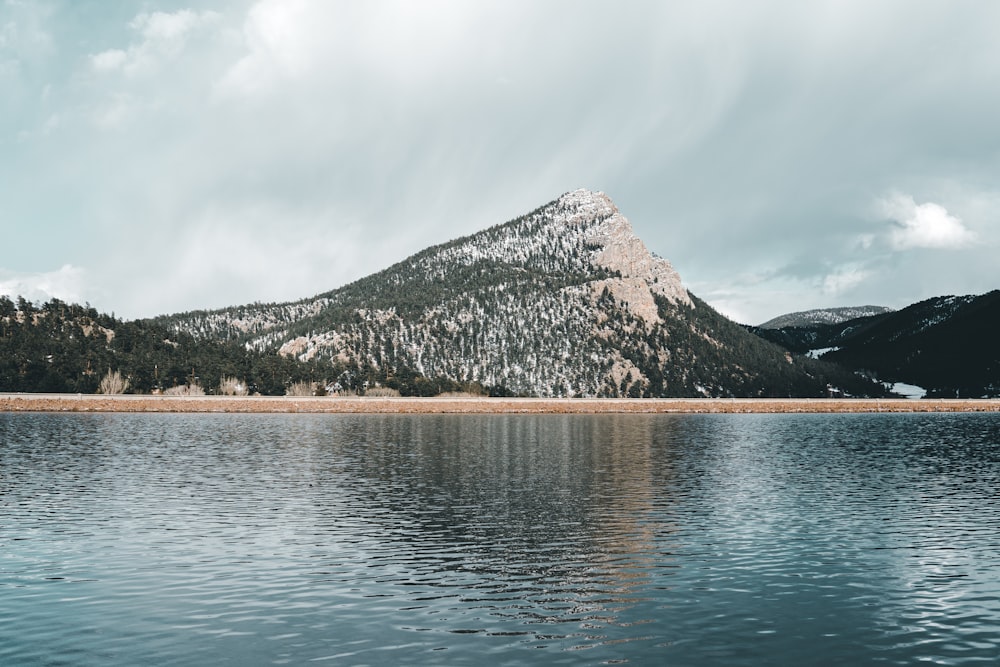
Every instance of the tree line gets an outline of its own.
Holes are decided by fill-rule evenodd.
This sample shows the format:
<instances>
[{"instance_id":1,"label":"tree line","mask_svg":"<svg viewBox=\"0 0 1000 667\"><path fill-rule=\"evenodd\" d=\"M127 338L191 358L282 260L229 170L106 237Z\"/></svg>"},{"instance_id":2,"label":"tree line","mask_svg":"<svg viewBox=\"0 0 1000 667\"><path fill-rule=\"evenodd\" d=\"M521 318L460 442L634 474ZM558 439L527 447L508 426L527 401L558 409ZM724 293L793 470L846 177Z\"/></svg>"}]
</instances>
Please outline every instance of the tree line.
<instances>
[{"instance_id":1,"label":"tree line","mask_svg":"<svg viewBox=\"0 0 1000 667\"><path fill-rule=\"evenodd\" d=\"M199 340L187 333L174 331L149 320L124 321L113 316L100 313L88 305L69 304L55 298L38 306L20 296L16 301L0 295L0 392L97 393L102 379L110 372L117 372L127 379L130 393L147 393L193 384L203 387L206 393L215 393L224 378L233 377L243 380L252 393L279 395L296 382L322 382L343 372L327 363L298 361L270 352L251 351L236 342Z\"/></svg>"},{"instance_id":2,"label":"tree line","mask_svg":"<svg viewBox=\"0 0 1000 667\"><path fill-rule=\"evenodd\" d=\"M20 297L15 300L0 294L0 392L77 393L98 393L109 375L120 377L126 392L142 394L167 391L179 387L199 387L207 394L224 393L227 380L238 379L250 394L282 395L305 386L314 394L340 393L362 395L378 387L393 390L404 396L431 396L451 392L508 395L504 387L486 387L474 382L462 382L446 377L427 377L404 365L376 367L370 364L343 363L327 359L301 360L284 356L272 350L254 350L234 341L202 339L172 328L159 320L125 321L86 305L70 304L56 298L39 305Z\"/></svg>"}]
</instances>

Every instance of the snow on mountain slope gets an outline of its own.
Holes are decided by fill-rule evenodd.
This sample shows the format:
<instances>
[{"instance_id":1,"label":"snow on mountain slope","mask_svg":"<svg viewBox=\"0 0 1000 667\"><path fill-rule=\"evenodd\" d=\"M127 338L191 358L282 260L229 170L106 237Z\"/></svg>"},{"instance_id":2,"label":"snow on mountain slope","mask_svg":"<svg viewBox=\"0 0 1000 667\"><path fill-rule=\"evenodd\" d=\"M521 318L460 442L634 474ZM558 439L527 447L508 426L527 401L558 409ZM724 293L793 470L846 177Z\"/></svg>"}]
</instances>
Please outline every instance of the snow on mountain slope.
<instances>
[{"instance_id":1,"label":"snow on mountain slope","mask_svg":"<svg viewBox=\"0 0 1000 667\"><path fill-rule=\"evenodd\" d=\"M200 336L242 341L249 349L273 349L302 360L329 360L332 367L366 373L390 385L402 375L445 378L521 394L560 396L818 395L824 393L830 380L816 361L795 359L719 315L687 292L670 262L650 252L612 201L603 193L577 189L515 220L424 250L384 270L314 298L290 304L249 305L212 312L189 313L165 318L172 325Z\"/></svg>"},{"instance_id":2,"label":"snow on mountain slope","mask_svg":"<svg viewBox=\"0 0 1000 667\"><path fill-rule=\"evenodd\" d=\"M891 308L880 306L868 305L864 306L817 309L786 314L773 318L762 324L758 325L760 329L777 329L789 327L805 327L828 324L837 324L854 319L893 312Z\"/></svg>"}]
</instances>

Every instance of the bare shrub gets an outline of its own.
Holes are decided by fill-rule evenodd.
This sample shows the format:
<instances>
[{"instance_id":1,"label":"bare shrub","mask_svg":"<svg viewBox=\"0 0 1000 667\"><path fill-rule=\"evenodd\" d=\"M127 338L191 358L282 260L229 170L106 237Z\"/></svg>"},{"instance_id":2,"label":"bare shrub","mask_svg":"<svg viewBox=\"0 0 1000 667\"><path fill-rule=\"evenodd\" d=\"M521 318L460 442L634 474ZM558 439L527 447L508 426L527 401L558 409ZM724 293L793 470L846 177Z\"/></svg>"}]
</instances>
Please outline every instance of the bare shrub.
<instances>
[{"instance_id":1,"label":"bare shrub","mask_svg":"<svg viewBox=\"0 0 1000 667\"><path fill-rule=\"evenodd\" d=\"M313 396L315 393L315 385L313 382L301 381L292 384L286 388L286 396Z\"/></svg>"},{"instance_id":2,"label":"bare shrub","mask_svg":"<svg viewBox=\"0 0 1000 667\"><path fill-rule=\"evenodd\" d=\"M108 373L103 377L99 384L98 393L111 395L116 394L124 394L129 387L129 383L128 379L123 377L119 371L112 371L109 369Z\"/></svg>"},{"instance_id":3,"label":"bare shrub","mask_svg":"<svg viewBox=\"0 0 1000 667\"><path fill-rule=\"evenodd\" d=\"M180 385L169 388L164 391L164 395L173 396L205 396L205 391L199 384L191 384L189 385Z\"/></svg>"},{"instance_id":4,"label":"bare shrub","mask_svg":"<svg viewBox=\"0 0 1000 667\"><path fill-rule=\"evenodd\" d=\"M246 383L234 377L223 377L220 382L219 389L219 395L236 396L244 396L248 395L248 388Z\"/></svg>"},{"instance_id":5,"label":"bare shrub","mask_svg":"<svg viewBox=\"0 0 1000 667\"><path fill-rule=\"evenodd\" d=\"M437 397L442 398L481 398L484 396L481 394L477 394L465 391L449 391L437 395Z\"/></svg>"},{"instance_id":6,"label":"bare shrub","mask_svg":"<svg viewBox=\"0 0 1000 667\"><path fill-rule=\"evenodd\" d=\"M365 395L371 397L398 397L401 395L399 390L386 387L373 387L365 390Z\"/></svg>"}]
</instances>

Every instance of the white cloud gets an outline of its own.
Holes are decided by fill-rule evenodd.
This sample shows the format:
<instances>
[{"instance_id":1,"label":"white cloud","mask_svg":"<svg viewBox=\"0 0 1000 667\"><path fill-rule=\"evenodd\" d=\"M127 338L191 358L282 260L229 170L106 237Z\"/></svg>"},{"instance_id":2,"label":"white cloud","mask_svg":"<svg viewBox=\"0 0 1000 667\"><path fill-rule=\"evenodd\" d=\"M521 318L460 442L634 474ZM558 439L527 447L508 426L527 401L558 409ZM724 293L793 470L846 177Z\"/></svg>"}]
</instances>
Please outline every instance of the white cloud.
<instances>
[{"instance_id":1,"label":"white cloud","mask_svg":"<svg viewBox=\"0 0 1000 667\"><path fill-rule=\"evenodd\" d=\"M113 128L125 124L139 113L142 107L141 102L133 95L126 93L114 93L109 99L105 105L94 111L93 121L102 128Z\"/></svg>"},{"instance_id":2,"label":"white cloud","mask_svg":"<svg viewBox=\"0 0 1000 667\"><path fill-rule=\"evenodd\" d=\"M219 21L220 14L213 11L196 12L189 9L185 9L172 13L162 12L144 13L137 16L129 23L129 27L139 35L140 39L130 44L126 50L118 49L110 49L90 56L91 65L96 71L110 71L119 70L128 75L136 75L148 71L164 60L175 58L183 49L190 34L203 27L212 25Z\"/></svg>"},{"instance_id":3,"label":"white cloud","mask_svg":"<svg viewBox=\"0 0 1000 667\"><path fill-rule=\"evenodd\" d=\"M130 27L141 33L145 39L146 44L157 44L169 47L180 45L188 32L203 24L213 22L219 18L219 14L212 11L194 12L188 9L184 9L174 13L158 12L140 14L130 23Z\"/></svg>"},{"instance_id":4,"label":"white cloud","mask_svg":"<svg viewBox=\"0 0 1000 667\"><path fill-rule=\"evenodd\" d=\"M394 91L421 90L432 82L456 82L469 71L498 59L518 61L524 54L505 54L511 43L497 39L509 31L515 31L521 41L528 41L534 28L518 20L524 16L497 2L456 2L452 0L426 0L416 3L405 0L385 0L375 3L332 2L325 0L258 0L248 12L243 25L244 54L219 81L220 93L243 95L267 94L283 82L303 80L323 88L347 81L363 87L387 83ZM503 72L489 71L492 81L503 76ZM546 9L539 15L551 18Z\"/></svg>"},{"instance_id":5,"label":"white cloud","mask_svg":"<svg viewBox=\"0 0 1000 667\"><path fill-rule=\"evenodd\" d=\"M91 61L94 68L98 70L114 70L123 67L128 59L128 55L125 51L118 49L111 49L91 56Z\"/></svg>"},{"instance_id":6,"label":"white cloud","mask_svg":"<svg viewBox=\"0 0 1000 667\"><path fill-rule=\"evenodd\" d=\"M16 36L16 24L12 22L8 22L0 26L0 49L4 49L8 47L8 45L14 43Z\"/></svg>"},{"instance_id":7,"label":"white cloud","mask_svg":"<svg viewBox=\"0 0 1000 667\"><path fill-rule=\"evenodd\" d=\"M315 38L308 27L323 28L328 23L323 16L309 15L310 5L303 0L289 0L278 2L265 0L254 5L248 13L243 30L248 53L236 63L223 79L220 86L223 90L247 93L269 88L272 78L282 75L299 75L308 65L310 60L330 47L330 43ZM327 9L334 6L328 3Z\"/></svg>"},{"instance_id":8,"label":"white cloud","mask_svg":"<svg viewBox=\"0 0 1000 667\"><path fill-rule=\"evenodd\" d=\"M50 51L53 45L52 36L44 29L44 23L51 10L40 3L13 3L7 2L5 14L0 14L0 19L8 19L0 25L0 49L12 51L18 58L31 57Z\"/></svg>"},{"instance_id":9,"label":"white cloud","mask_svg":"<svg viewBox=\"0 0 1000 667\"><path fill-rule=\"evenodd\" d=\"M868 278L872 275L871 271L862 267L856 266L845 266L837 269L824 277L822 287L824 294L836 296L848 291L860 285Z\"/></svg>"},{"instance_id":10,"label":"white cloud","mask_svg":"<svg viewBox=\"0 0 1000 667\"><path fill-rule=\"evenodd\" d=\"M918 205L912 196L899 193L894 193L880 200L879 207L884 216L896 224L889 234L889 242L894 249L899 250L916 248L952 249L966 247L972 244L976 239L975 234L964 226L959 218L950 214L943 206L930 202Z\"/></svg>"},{"instance_id":11,"label":"white cloud","mask_svg":"<svg viewBox=\"0 0 1000 667\"><path fill-rule=\"evenodd\" d=\"M46 301L56 298L69 302L83 303L86 290L86 273L83 269L67 264L55 271L17 274L0 270L0 293L13 297L22 296L32 301Z\"/></svg>"}]
</instances>

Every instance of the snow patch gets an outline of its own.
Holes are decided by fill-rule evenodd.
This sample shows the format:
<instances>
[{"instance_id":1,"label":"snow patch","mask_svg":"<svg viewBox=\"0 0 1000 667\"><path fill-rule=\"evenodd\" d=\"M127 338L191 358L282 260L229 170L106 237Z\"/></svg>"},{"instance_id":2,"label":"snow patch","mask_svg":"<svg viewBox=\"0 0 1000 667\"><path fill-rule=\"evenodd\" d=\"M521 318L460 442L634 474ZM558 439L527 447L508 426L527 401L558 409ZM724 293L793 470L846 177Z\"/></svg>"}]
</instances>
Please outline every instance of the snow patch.
<instances>
[{"instance_id":1,"label":"snow patch","mask_svg":"<svg viewBox=\"0 0 1000 667\"><path fill-rule=\"evenodd\" d=\"M896 382L892 385L890 389L893 393L899 394L908 399L921 399L925 397L927 392L924 388L914 385Z\"/></svg>"}]
</instances>

